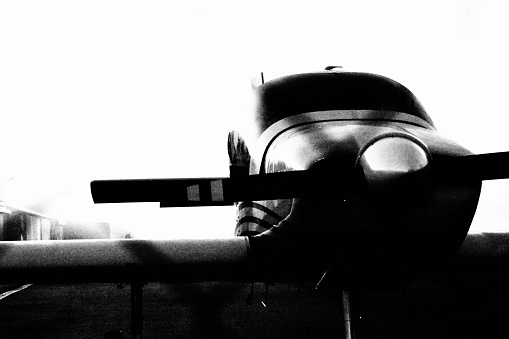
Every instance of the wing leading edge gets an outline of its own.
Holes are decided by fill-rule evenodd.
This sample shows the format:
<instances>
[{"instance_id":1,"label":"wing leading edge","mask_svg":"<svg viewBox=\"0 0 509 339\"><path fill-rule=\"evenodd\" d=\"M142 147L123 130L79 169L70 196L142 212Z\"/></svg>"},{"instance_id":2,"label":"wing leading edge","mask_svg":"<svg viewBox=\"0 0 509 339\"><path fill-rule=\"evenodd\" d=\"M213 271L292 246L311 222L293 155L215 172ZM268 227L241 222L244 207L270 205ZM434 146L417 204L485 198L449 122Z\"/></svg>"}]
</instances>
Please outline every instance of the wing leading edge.
<instances>
[{"instance_id":1,"label":"wing leading edge","mask_svg":"<svg viewBox=\"0 0 509 339\"><path fill-rule=\"evenodd\" d=\"M228 239L202 240L137 240L133 239L113 240L84 240L0 242L0 284L17 283L53 283L76 282L113 282L117 283L135 281L147 282L160 281L212 281L217 280L248 281L250 272L248 268L249 242L244 236Z\"/></svg>"},{"instance_id":2,"label":"wing leading edge","mask_svg":"<svg viewBox=\"0 0 509 339\"><path fill-rule=\"evenodd\" d=\"M192 281L256 281L258 277L253 269L249 241L245 236L236 238L205 240L137 240L133 239L113 240L80 240L46 241L0 242L0 284L24 283L110 282L114 283L140 281L145 283L159 281L173 282ZM468 234L459 252L447 267L448 273L464 274L489 273L506 274L509 257L509 234L505 233Z\"/></svg>"}]
</instances>

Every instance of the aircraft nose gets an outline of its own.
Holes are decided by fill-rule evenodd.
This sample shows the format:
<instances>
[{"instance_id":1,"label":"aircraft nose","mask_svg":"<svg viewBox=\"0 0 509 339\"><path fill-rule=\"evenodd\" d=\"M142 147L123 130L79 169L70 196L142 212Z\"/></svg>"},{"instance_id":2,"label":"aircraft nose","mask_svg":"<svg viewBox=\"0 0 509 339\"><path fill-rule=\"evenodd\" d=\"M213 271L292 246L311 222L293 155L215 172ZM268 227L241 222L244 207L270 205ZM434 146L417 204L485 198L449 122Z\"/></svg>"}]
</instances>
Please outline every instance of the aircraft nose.
<instances>
[{"instance_id":1,"label":"aircraft nose","mask_svg":"<svg viewBox=\"0 0 509 339\"><path fill-rule=\"evenodd\" d=\"M393 133L380 136L370 141L359 153L357 160L357 166L359 166L364 176L369 196L380 197L395 196L401 199L406 199L414 196L421 195L427 184L427 169L431 159L430 153L426 146L419 140L413 136L402 133Z\"/></svg>"}]
</instances>

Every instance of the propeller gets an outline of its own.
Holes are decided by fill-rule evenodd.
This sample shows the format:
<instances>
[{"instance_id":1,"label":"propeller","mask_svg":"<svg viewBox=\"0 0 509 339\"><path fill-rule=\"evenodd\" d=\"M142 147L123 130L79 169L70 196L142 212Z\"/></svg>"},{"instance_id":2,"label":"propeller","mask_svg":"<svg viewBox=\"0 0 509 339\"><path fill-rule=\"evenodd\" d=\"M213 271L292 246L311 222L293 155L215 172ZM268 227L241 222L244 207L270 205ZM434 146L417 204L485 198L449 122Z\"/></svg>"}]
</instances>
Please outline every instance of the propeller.
<instances>
[{"instance_id":1,"label":"propeller","mask_svg":"<svg viewBox=\"0 0 509 339\"><path fill-rule=\"evenodd\" d=\"M358 172L341 173L341 171L323 171L311 169L306 171L293 171L225 178L154 179L110 180L96 180L91 182L91 190L94 203L160 202L161 207L207 206L229 205L239 201L250 201L267 200L311 196L318 194L334 194L334 198L347 199L357 197L363 184ZM468 156L441 158L437 157L433 158L429 165L431 176L438 180L489 180L509 178L509 152L503 152Z\"/></svg>"},{"instance_id":2,"label":"propeller","mask_svg":"<svg viewBox=\"0 0 509 339\"><path fill-rule=\"evenodd\" d=\"M434 158L432 164L432 169L433 173L438 180L492 180L509 178L509 152L499 152L497 153L490 153L447 158Z\"/></svg>"},{"instance_id":3,"label":"propeller","mask_svg":"<svg viewBox=\"0 0 509 339\"><path fill-rule=\"evenodd\" d=\"M160 202L162 207L207 206L214 206L229 205L239 201L252 201L291 198L316 194L324 191L324 187L330 187L333 182L341 187L342 196L346 199L352 196L355 192L355 182L351 181L351 176L337 176L333 178L329 175L319 175L318 171L294 171L226 178L157 179L111 180L96 180L91 182L91 190L94 203Z\"/></svg>"}]
</instances>

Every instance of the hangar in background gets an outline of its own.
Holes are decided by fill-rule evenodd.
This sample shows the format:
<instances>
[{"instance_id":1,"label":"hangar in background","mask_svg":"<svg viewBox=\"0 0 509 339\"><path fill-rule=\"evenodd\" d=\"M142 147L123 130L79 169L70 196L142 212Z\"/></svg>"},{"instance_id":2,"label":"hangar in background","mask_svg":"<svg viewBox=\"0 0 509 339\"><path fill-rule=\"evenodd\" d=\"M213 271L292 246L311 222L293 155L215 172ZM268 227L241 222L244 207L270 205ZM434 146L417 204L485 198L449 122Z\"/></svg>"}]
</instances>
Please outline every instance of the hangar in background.
<instances>
[{"instance_id":1,"label":"hangar in background","mask_svg":"<svg viewBox=\"0 0 509 339\"><path fill-rule=\"evenodd\" d=\"M24 208L9 206L0 200L0 241L44 240L83 239L110 239L110 224L106 222L75 223L71 222L64 224L50 216L38 213Z\"/></svg>"}]
</instances>

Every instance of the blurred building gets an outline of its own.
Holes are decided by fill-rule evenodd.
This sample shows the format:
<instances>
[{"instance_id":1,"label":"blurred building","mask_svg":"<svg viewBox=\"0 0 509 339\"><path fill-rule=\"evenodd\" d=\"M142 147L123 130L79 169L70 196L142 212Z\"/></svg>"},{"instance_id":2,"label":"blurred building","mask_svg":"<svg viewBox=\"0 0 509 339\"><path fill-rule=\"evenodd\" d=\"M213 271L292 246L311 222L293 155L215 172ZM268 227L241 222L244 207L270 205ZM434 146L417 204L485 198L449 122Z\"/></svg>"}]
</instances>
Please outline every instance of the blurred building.
<instances>
[{"instance_id":1,"label":"blurred building","mask_svg":"<svg viewBox=\"0 0 509 339\"><path fill-rule=\"evenodd\" d=\"M7 241L30 240L60 240L64 238L64 232L63 225L61 225L55 220L49 216L38 213L27 209L7 206L3 203L0 207L2 211L0 214L0 241Z\"/></svg>"},{"instance_id":2,"label":"blurred building","mask_svg":"<svg viewBox=\"0 0 509 339\"><path fill-rule=\"evenodd\" d=\"M106 222L67 222L63 224L56 219L46 215L42 214L23 208L8 206L0 200L0 241L44 240L83 239L110 239L110 224Z\"/></svg>"}]
</instances>

